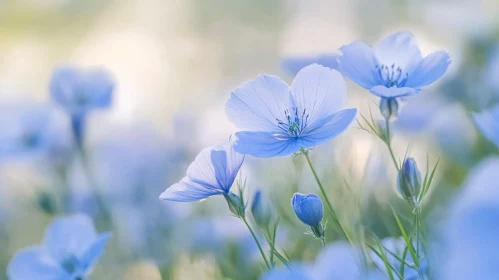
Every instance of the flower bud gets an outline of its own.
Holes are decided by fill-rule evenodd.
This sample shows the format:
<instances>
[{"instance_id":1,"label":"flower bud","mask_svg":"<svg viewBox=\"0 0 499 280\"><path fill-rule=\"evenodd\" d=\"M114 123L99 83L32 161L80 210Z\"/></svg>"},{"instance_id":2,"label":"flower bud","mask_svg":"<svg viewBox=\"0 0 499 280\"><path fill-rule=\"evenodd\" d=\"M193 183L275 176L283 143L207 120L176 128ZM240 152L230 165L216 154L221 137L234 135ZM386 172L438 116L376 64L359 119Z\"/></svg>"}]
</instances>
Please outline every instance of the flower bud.
<instances>
[{"instance_id":1,"label":"flower bud","mask_svg":"<svg viewBox=\"0 0 499 280\"><path fill-rule=\"evenodd\" d=\"M240 217L244 217L245 215L245 206L244 202L241 197L231 192L228 192L230 193L224 195L225 198L228 204L230 210L235 216Z\"/></svg>"},{"instance_id":2,"label":"flower bud","mask_svg":"<svg viewBox=\"0 0 499 280\"><path fill-rule=\"evenodd\" d=\"M382 116L387 120L392 121L396 119L398 115L400 107L398 102L397 99L393 98L381 98L379 106Z\"/></svg>"},{"instance_id":3,"label":"flower bud","mask_svg":"<svg viewBox=\"0 0 499 280\"><path fill-rule=\"evenodd\" d=\"M254 219L257 225L263 228L267 228L269 223L272 216L273 209L271 204L267 197L263 197L261 191L259 190L255 192L252 202L251 211Z\"/></svg>"},{"instance_id":4,"label":"flower bud","mask_svg":"<svg viewBox=\"0 0 499 280\"><path fill-rule=\"evenodd\" d=\"M292 203L292 207L296 215L302 222L311 227L313 232L316 237L321 238L324 236L324 229L321 223L323 216L323 205L321 199L317 195L313 194L307 194L295 193L293 196L291 203Z\"/></svg>"},{"instance_id":5,"label":"flower bud","mask_svg":"<svg viewBox=\"0 0 499 280\"><path fill-rule=\"evenodd\" d=\"M397 183L398 190L401 195L407 199L409 199L414 202L416 201L420 193L421 189L421 175L416 163L413 158L407 158L398 174Z\"/></svg>"}]
</instances>

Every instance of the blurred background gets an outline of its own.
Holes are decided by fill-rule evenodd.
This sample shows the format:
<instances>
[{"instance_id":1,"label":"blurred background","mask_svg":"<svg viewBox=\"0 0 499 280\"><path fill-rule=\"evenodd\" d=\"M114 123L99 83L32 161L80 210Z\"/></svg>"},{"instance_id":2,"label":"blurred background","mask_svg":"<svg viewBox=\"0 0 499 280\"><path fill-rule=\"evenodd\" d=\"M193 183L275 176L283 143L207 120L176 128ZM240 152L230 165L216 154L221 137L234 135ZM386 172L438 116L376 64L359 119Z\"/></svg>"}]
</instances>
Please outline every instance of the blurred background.
<instances>
[{"instance_id":1,"label":"blurred background","mask_svg":"<svg viewBox=\"0 0 499 280\"><path fill-rule=\"evenodd\" d=\"M61 198L69 208L66 213L83 212L93 217L98 231L113 231L113 237L95 271L93 279L255 279L260 272L258 251L244 225L230 214L223 197L214 197L202 202L185 204L160 201L158 197L164 189L182 178L188 165L203 147L226 141L236 130L225 116L224 104L233 88L261 73L274 74L291 83L294 74L282 66L283 58L333 53L343 45L359 39L371 44L391 33L405 29L414 33L424 55L442 48L450 53L453 61L444 77L407 103L395 125L395 153L402 158L408 148L422 169L431 168L440 156L441 162L424 215L432 218L445 214L445 206L466 177L469 170L483 158L498 150L478 132L469 114L483 110L499 101L499 2L495 0L416 1L264 0L167 0L0 0L0 130L6 131L29 125L35 130L51 129L49 152L25 147L14 155L0 152L0 279L5 279L5 268L15 252L21 248L41 242L44 229L58 213ZM362 226L382 237L393 235L396 228L389 214L391 206L410 211L395 191L395 170L383 143L353 123L347 132L312 151L312 158L327 186L336 209L352 230ZM294 192L317 192L315 182L302 157L263 159L247 157L241 174L247 181L248 197L258 188L274 200L275 206L282 214L277 243L295 260L312 260L320 247L320 243L305 235L305 228L294 216L289 201ZM111 109L92 112L89 116L84 146L89 166L72 157L70 120L50 98L49 83L53 68L68 64L82 66L104 66L113 74L117 85ZM365 114L371 109L377 114L377 99L348 80L348 107L355 107ZM38 110L50 110L50 124L35 116L21 122L16 116ZM343 237L332 227L328 227L329 236ZM94 192L99 193L100 202L95 200Z\"/></svg>"}]
</instances>

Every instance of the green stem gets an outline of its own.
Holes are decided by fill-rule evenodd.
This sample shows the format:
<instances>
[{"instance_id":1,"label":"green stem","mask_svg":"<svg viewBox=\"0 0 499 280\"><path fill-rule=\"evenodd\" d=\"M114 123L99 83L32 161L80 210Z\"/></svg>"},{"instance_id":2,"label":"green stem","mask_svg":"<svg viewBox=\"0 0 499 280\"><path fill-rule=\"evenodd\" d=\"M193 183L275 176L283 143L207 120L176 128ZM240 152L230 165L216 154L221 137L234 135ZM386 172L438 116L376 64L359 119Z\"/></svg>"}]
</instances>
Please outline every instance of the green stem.
<instances>
[{"instance_id":1,"label":"green stem","mask_svg":"<svg viewBox=\"0 0 499 280\"><path fill-rule=\"evenodd\" d=\"M258 247L261 254L263 258L267 268L268 269L269 269L270 271L271 267L267 259L267 258L264 253L259 241L258 240L254 232L251 228L246 219L247 218L241 217L241 219L245 224L249 230Z\"/></svg>"},{"instance_id":2,"label":"green stem","mask_svg":"<svg viewBox=\"0 0 499 280\"><path fill-rule=\"evenodd\" d=\"M391 144L390 125L390 123L388 119L385 120L386 132L386 138L385 142L388 148L390 155L395 166L398 171L400 169L394 154Z\"/></svg>"},{"instance_id":3,"label":"green stem","mask_svg":"<svg viewBox=\"0 0 499 280\"><path fill-rule=\"evenodd\" d=\"M424 276L421 270L420 255L420 229L422 229L421 222L421 210L419 206L415 206L415 217L416 229L415 233L416 243L416 255L418 259L418 263L417 270L420 277L420 278L424 280Z\"/></svg>"},{"instance_id":4,"label":"green stem","mask_svg":"<svg viewBox=\"0 0 499 280\"><path fill-rule=\"evenodd\" d=\"M349 242L353 245L353 242L350 236L342 226L338 219L338 218L331 203L315 170L311 162L307 151L303 151L309 166L317 183L327 205L329 210L330 211L333 218L333 219L338 227L343 233Z\"/></svg>"}]
</instances>

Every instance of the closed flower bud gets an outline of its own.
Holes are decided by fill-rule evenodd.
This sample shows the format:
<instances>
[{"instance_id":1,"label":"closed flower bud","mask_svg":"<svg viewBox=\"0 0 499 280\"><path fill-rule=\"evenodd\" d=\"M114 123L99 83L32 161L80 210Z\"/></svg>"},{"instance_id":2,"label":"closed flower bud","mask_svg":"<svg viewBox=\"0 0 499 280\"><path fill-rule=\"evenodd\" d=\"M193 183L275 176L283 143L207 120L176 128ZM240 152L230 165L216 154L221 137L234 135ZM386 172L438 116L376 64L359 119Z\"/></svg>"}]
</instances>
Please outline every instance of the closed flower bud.
<instances>
[{"instance_id":1,"label":"closed flower bud","mask_svg":"<svg viewBox=\"0 0 499 280\"><path fill-rule=\"evenodd\" d=\"M412 202L416 202L421 190L421 175L416 163L413 158L407 158L403 164L402 168L399 172L397 180L397 186L400 194L406 198L411 200Z\"/></svg>"},{"instance_id":2,"label":"closed flower bud","mask_svg":"<svg viewBox=\"0 0 499 280\"><path fill-rule=\"evenodd\" d=\"M307 194L295 193L293 196L291 203L292 203L292 207L296 215L302 222L311 227L313 232L316 237L321 238L324 236L324 229L321 223L323 218L323 205L321 199L317 195L313 194Z\"/></svg>"},{"instance_id":3,"label":"closed flower bud","mask_svg":"<svg viewBox=\"0 0 499 280\"><path fill-rule=\"evenodd\" d=\"M399 107L399 102L394 98L381 98L379 106L382 116L386 119L392 121L396 119L398 115L400 106Z\"/></svg>"},{"instance_id":4,"label":"closed flower bud","mask_svg":"<svg viewBox=\"0 0 499 280\"><path fill-rule=\"evenodd\" d=\"M272 216L273 209L271 204L267 197L263 196L262 197L262 193L259 189L254 195L251 206L251 211L256 224L262 228L267 228L269 223Z\"/></svg>"},{"instance_id":5,"label":"closed flower bud","mask_svg":"<svg viewBox=\"0 0 499 280\"><path fill-rule=\"evenodd\" d=\"M228 204L230 211L236 216L241 218L245 216L245 206L244 202L241 197L231 192L228 192L230 193L224 195L225 198Z\"/></svg>"}]
</instances>

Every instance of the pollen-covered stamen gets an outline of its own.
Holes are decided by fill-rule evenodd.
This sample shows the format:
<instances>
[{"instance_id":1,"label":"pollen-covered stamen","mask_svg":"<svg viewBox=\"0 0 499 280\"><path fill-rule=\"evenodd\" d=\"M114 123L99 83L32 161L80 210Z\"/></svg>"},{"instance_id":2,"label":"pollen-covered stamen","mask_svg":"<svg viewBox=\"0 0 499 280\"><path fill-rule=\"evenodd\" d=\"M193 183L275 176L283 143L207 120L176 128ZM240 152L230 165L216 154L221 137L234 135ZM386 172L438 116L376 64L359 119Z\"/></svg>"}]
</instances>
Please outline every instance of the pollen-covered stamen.
<instances>
[{"instance_id":1,"label":"pollen-covered stamen","mask_svg":"<svg viewBox=\"0 0 499 280\"><path fill-rule=\"evenodd\" d=\"M408 73L404 72L400 67L398 67L394 64L387 66L383 64L375 66L376 70L376 77L379 83L389 88L394 86L399 87L403 87L408 79Z\"/></svg>"},{"instance_id":2,"label":"pollen-covered stamen","mask_svg":"<svg viewBox=\"0 0 499 280\"><path fill-rule=\"evenodd\" d=\"M278 119L276 119L278 123L278 127L285 132L292 136L297 137L301 135L302 131L306 128L308 121L309 116L306 112L306 109L300 112L297 107L292 107L293 115L290 115L289 109L284 111L285 115L286 121L284 122Z\"/></svg>"}]
</instances>

